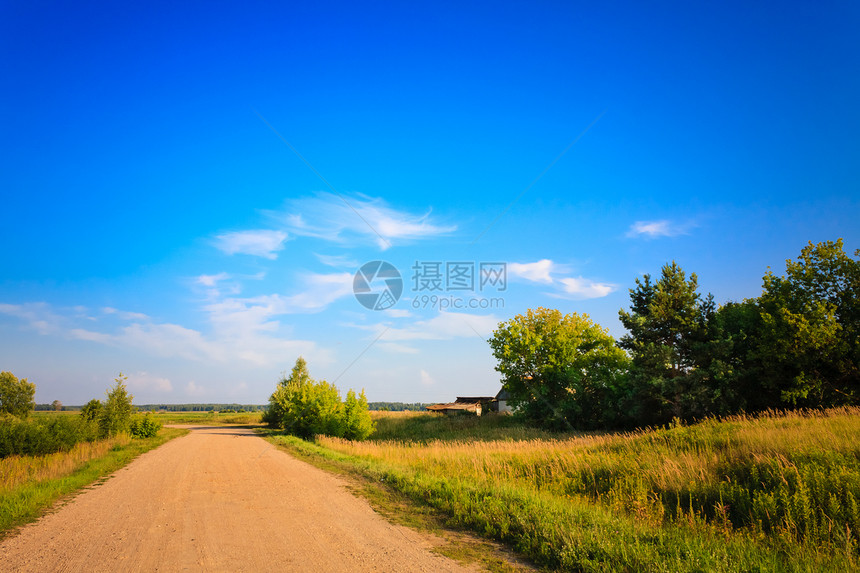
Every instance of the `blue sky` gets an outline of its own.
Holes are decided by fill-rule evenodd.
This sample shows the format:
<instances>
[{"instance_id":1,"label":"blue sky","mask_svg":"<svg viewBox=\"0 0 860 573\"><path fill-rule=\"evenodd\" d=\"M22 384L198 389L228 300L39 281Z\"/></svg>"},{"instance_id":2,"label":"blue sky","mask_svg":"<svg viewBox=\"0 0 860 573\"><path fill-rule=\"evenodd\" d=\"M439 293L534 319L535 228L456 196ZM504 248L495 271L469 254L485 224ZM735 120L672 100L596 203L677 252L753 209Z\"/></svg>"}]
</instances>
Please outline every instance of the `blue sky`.
<instances>
[{"instance_id":1,"label":"blue sky","mask_svg":"<svg viewBox=\"0 0 860 573\"><path fill-rule=\"evenodd\" d=\"M499 322L538 305L588 314L617 337L624 333L617 318L635 278L675 260L721 303L759 295L765 269L781 271L806 243L843 237L849 253L860 247L860 8L857 3L634 2L446 3L149 3L140 7L12 0L0 6L0 194L0 368L37 383L37 401L77 404L102 395L120 370L127 374L135 402L265 402L281 373L303 354L313 375L346 388L365 388L370 400L441 402L457 395L494 394L500 386L486 339ZM388 310L366 310L353 295L353 278L361 264L388 260L403 276L403 297ZM476 270L475 291L415 290L415 263L471 263ZM506 263L506 289L478 289L480 263ZM492 308L441 308L426 303L433 294Z\"/></svg>"}]
</instances>

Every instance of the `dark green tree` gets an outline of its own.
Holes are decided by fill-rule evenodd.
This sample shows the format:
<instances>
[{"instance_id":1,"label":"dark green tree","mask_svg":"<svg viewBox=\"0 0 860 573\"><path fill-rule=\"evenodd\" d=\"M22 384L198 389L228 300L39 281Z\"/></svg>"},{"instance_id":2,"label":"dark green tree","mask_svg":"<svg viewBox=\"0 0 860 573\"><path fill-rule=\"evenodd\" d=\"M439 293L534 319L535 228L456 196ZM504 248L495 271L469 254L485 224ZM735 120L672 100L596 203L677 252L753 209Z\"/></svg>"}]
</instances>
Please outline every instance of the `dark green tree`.
<instances>
[{"instance_id":1,"label":"dark green tree","mask_svg":"<svg viewBox=\"0 0 860 573\"><path fill-rule=\"evenodd\" d=\"M629 312L620 309L619 316L628 333L619 340L619 346L629 352L632 358L631 380L632 390L629 396L629 411L638 424L662 424L676 417L684 419L699 417L711 412L720 395L712 385L713 378L709 371L713 361L711 353L712 321L716 311L712 295L703 299L698 292L697 276L693 273L687 278L685 273L674 261L662 267L661 278L652 284L650 275L645 275L642 280L636 279L636 288L630 290L631 307Z\"/></svg>"}]
</instances>

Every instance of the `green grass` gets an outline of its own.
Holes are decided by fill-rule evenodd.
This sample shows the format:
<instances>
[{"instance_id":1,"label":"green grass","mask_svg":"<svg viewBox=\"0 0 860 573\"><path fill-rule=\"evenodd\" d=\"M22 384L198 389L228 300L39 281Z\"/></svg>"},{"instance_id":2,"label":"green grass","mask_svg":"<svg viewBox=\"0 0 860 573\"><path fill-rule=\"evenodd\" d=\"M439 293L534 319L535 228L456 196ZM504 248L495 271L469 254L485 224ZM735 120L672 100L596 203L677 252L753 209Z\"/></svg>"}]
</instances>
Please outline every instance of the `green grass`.
<instances>
[{"instance_id":1,"label":"green grass","mask_svg":"<svg viewBox=\"0 0 860 573\"><path fill-rule=\"evenodd\" d=\"M736 417L724 421L710 420L694 425L614 435L536 434L510 418L443 418L429 415L377 416L378 434L368 442L353 442L322 437L314 444L285 436L271 438L296 451L350 467L446 514L451 521L508 544L535 561L550 568L581 571L844 571L857 568L860 552L856 536L860 526L860 440L860 409L839 409L815 413L770 414L756 418Z\"/></svg>"},{"instance_id":2,"label":"green grass","mask_svg":"<svg viewBox=\"0 0 860 573\"><path fill-rule=\"evenodd\" d=\"M130 440L127 436L105 440L95 444L81 444L70 452L63 452L47 456L13 456L0 461L0 535L7 535L13 528L35 520L62 498L111 474L126 465L139 455L189 432L183 429L165 428L152 438Z\"/></svg>"},{"instance_id":3,"label":"green grass","mask_svg":"<svg viewBox=\"0 0 860 573\"><path fill-rule=\"evenodd\" d=\"M153 417L164 424L241 424L252 425L261 423L262 412L232 413L200 412L154 412Z\"/></svg>"}]
</instances>

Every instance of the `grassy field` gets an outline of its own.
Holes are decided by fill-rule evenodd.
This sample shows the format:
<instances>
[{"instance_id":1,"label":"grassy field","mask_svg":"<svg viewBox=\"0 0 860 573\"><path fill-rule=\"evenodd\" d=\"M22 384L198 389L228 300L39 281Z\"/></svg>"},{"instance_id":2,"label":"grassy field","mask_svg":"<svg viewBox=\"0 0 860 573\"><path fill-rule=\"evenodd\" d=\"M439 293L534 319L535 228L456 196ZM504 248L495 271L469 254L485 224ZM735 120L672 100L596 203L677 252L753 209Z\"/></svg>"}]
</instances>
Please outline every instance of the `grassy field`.
<instances>
[{"instance_id":1,"label":"grassy field","mask_svg":"<svg viewBox=\"0 0 860 573\"><path fill-rule=\"evenodd\" d=\"M583 435L550 434L522 427L511 417L450 417L409 413L375 413L379 431L371 441L354 442L322 437L315 444L282 435L274 439L292 449L349 467L387 483L408 496L445 513L451 521L511 545L536 562L553 569L591 571L852 571L860 565L860 506L860 409L840 409L814 413L770 414L754 418L743 417L627 434Z\"/></svg>"},{"instance_id":2,"label":"grassy field","mask_svg":"<svg viewBox=\"0 0 860 573\"><path fill-rule=\"evenodd\" d=\"M154 412L153 416L164 424L241 424L252 425L261 423L262 412L232 413L202 412Z\"/></svg>"},{"instance_id":3,"label":"grassy field","mask_svg":"<svg viewBox=\"0 0 860 573\"><path fill-rule=\"evenodd\" d=\"M186 434L188 430L164 428L153 438L133 440L126 435L93 442L83 442L76 445L69 451L40 456L12 456L0 459L0 535L6 534L13 528L36 519L62 497L74 492L114 472L127 464L140 454L155 448L171 439Z\"/></svg>"}]
</instances>

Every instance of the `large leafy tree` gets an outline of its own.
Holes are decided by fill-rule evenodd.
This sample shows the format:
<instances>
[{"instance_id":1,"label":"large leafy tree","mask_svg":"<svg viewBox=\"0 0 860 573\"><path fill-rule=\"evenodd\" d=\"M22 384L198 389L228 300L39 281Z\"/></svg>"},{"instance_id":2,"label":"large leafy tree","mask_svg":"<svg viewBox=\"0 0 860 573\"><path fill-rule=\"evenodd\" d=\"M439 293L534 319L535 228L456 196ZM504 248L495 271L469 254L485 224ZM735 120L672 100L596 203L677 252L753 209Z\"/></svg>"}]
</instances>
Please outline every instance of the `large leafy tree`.
<instances>
[{"instance_id":1,"label":"large leafy tree","mask_svg":"<svg viewBox=\"0 0 860 573\"><path fill-rule=\"evenodd\" d=\"M758 343L749 356L751 365L759 370L764 389L778 396L783 405L824 406L857 402L860 397L860 260L851 259L843 250L843 241L811 243L803 248L797 261L786 260L786 275L777 276L769 270L764 277L763 293L758 302L761 320L757 338Z\"/></svg>"},{"instance_id":2,"label":"large leafy tree","mask_svg":"<svg viewBox=\"0 0 860 573\"><path fill-rule=\"evenodd\" d=\"M34 397L35 393L35 384L29 382L26 378L22 379L18 379L12 372L0 372L0 413L5 413L24 418L28 417L35 407Z\"/></svg>"},{"instance_id":3,"label":"large leafy tree","mask_svg":"<svg viewBox=\"0 0 860 573\"><path fill-rule=\"evenodd\" d=\"M517 316L500 324L489 341L498 364L495 369L503 375L503 384L517 413L540 426L559 429L603 427L617 424L617 406L628 364L627 357L606 330L591 321L587 315L574 313L566 315L555 309L538 308Z\"/></svg>"},{"instance_id":4,"label":"large leafy tree","mask_svg":"<svg viewBox=\"0 0 860 573\"><path fill-rule=\"evenodd\" d=\"M633 363L631 378L634 390L630 398L629 408L636 422L648 424L662 423L674 417L687 418L700 416L710 412L718 395L710 384L712 377L707 373L712 362L710 353L711 323L715 313L715 306L711 294L704 298L698 293L697 275L693 272L689 278L675 261L662 267L660 279L653 283L647 273L642 280L636 279L636 288L630 289L631 311L619 310L619 318L629 333L620 339L619 346L630 353Z\"/></svg>"}]
</instances>

